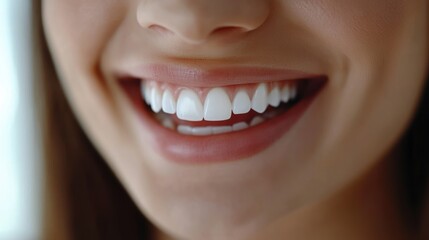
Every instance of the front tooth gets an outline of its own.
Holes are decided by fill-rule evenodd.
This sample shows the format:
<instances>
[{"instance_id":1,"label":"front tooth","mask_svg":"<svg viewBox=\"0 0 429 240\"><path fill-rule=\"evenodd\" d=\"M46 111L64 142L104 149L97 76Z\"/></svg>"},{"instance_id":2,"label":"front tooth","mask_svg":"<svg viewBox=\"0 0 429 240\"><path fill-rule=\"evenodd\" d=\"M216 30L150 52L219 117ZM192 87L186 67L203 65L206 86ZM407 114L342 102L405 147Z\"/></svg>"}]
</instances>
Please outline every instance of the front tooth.
<instances>
[{"instance_id":1,"label":"front tooth","mask_svg":"<svg viewBox=\"0 0 429 240\"><path fill-rule=\"evenodd\" d=\"M249 112L251 108L251 102L249 97L246 91L242 90L239 90L236 94L233 101L233 113L236 114L244 114Z\"/></svg>"},{"instance_id":2,"label":"front tooth","mask_svg":"<svg viewBox=\"0 0 429 240\"><path fill-rule=\"evenodd\" d=\"M289 101L290 97L290 89L288 85L285 85L282 90L281 95L281 100L285 103L287 103Z\"/></svg>"},{"instance_id":3,"label":"front tooth","mask_svg":"<svg viewBox=\"0 0 429 240\"><path fill-rule=\"evenodd\" d=\"M161 110L162 104L162 97L160 92L157 87L153 87L151 90L150 98L151 106L152 110L157 113Z\"/></svg>"},{"instance_id":4,"label":"front tooth","mask_svg":"<svg viewBox=\"0 0 429 240\"><path fill-rule=\"evenodd\" d=\"M228 95L224 89L220 88L215 88L210 90L205 100L204 107L204 120L211 121L220 121L227 120L231 118L231 111L232 105Z\"/></svg>"},{"instance_id":5,"label":"front tooth","mask_svg":"<svg viewBox=\"0 0 429 240\"><path fill-rule=\"evenodd\" d=\"M170 90L169 91L168 89L164 91L162 99L162 109L165 113L174 114L176 113L176 102L174 99L172 94Z\"/></svg>"},{"instance_id":6,"label":"front tooth","mask_svg":"<svg viewBox=\"0 0 429 240\"><path fill-rule=\"evenodd\" d=\"M281 101L280 96L280 91L278 87L274 87L268 97L268 101L270 105L274 107L278 107L279 106Z\"/></svg>"},{"instance_id":7,"label":"front tooth","mask_svg":"<svg viewBox=\"0 0 429 240\"><path fill-rule=\"evenodd\" d=\"M265 111L267 109L268 105L267 92L267 88L265 84L260 84L257 88L253 96L252 101L252 109L259 113L261 113Z\"/></svg>"},{"instance_id":8,"label":"front tooth","mask_svg":"<svg viewBox=\"0 0 429 240\"><path fill-rule=\"evenodd\" d=\"M182 120L193 121L202 121L204 116L203 111L203 107L201 102L197 94L193 91L189 89L185 89L180 92L180 94L177 103L177 107L176 112L178 118Z\"/></svg>"}]
</instances>

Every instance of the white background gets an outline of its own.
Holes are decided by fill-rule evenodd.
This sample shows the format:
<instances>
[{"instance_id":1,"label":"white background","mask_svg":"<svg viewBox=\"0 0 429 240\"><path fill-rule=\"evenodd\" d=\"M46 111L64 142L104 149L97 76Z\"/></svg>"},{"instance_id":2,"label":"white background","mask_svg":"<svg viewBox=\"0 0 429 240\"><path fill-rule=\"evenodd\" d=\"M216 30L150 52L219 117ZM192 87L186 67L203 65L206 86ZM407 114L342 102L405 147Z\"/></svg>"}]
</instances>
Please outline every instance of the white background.
<instances>
[{"instance_id":1,"label":"white background","mask_svg":"<svg viewBox=\"0 0 429 240\"><path fill-rule=\"evenodd\" d=\"M37 130L34 126L32 99L32 89L34 81L32 77L31 52L32 39L31 32L31 0L0 0L0 240L27 240L39 239L41 204L41 162L38 157L38 142L35 137Z\"/></svg>"}]
</instances>

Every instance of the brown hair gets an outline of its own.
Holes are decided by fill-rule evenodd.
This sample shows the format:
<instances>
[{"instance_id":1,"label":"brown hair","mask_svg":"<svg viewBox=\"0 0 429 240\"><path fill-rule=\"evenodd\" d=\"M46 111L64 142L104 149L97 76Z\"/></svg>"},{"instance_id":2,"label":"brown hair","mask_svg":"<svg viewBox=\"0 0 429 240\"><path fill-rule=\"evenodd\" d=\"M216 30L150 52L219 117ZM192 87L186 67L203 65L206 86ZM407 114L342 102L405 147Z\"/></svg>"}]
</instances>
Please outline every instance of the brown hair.
<instances>
[{"instance_id":1,"label":"brown hair","mask_svg":"<svg viewBox=\"0 0 429 240\"><path fill-rule=\"evenodd\" d=\"M429 239L429 183L429 101L429 76L426 81L422 96L414 118L408 130L403 139L406 157L403 158L401 166L404 179L403 183L407 194L406 199L409 204L411 214L416 221L415 223L417 227L421 232L421 239Z\"/></svg>"},{"instance_id":2,"label":"brown hair","mask_svg":"<svg viewBox=\"0 0 429 240\"><path fill-rule=\"evenodd\" d=\"M34 11L35 61L35 73L36 79L35 88L35 102L38 110L41 127L43 152L45 165L45 207L43 239L77 239L82 240L89 239L93 240L102 239L150 239L150 230L154 228L141 213L84 133L73 114L60 85L43 34L41 19L41 1L37 0L33 3ZM406 149L407 159L403 161L402 168L404 186L407 190L407 201L411 207L410 211L414 219L419 219L424 203L424 195L428 180L429 170L429 86L427 83L415 118L403 139ZM412 224L419 225L418 220Z\"/></svg>"},{"instance_id":3,"label":"brown hair","mask_svg":"<svg viewBox=\"0 0 429 240\"><path fill-rule=\"evenodd\" d=\"M42 137L42 154L44 159L45 171L44 225L42 239L89 239L93 240L120 239L148 239L151 226L130 198L119 182L85 135L74 116L62 90L54 69L52 60L49 53L43 33L43 29L41 21L41 0L33 2L33 26L35 46L34 72L35 80L35 102L38 109Z\"/></svg>"}]
</instances>

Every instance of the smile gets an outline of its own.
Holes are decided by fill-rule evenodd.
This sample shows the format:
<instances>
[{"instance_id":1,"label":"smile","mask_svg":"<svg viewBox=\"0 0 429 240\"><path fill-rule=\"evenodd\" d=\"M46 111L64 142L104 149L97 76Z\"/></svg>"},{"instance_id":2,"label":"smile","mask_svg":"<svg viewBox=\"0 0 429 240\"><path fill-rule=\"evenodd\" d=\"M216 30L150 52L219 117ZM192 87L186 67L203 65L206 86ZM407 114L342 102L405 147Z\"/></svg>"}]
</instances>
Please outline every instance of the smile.
<instances>
[{"instance_id":1,"label":"smile","mask_svg":"<svg viewBox=\"0 0 429 240\"><path fill-rule=\"evenodd\" d=\"M282 111L293 105L297 98L298 86L297 82L285 83L280 82L268 84L264 83L249 85L226 87L219 87L203 89L194 89L186 87L180 87L146 81L141 86L142 97L149 106L155 117L163 126L171 129L183 134L201 136L227 133L234 131L240 131L259 124L282 113Z\"/></svg>"},{"instance_id":2,"label":"smile","mask_svg":"<svg viewBox=\"0 0 429 240\"><path fill-rule=\"evenodd\" d=\"M326 82L326 78L322 75L308 74L297 72L261 69L233 69L205 72L198 70L155 67L151 67L135 72L129 76L121 78L121 84L126 91L151 134L152 144L161 154L174 161L182 163L206 163L236 160L253 155L268 147L287 132L305 111Z\"/></svg>"}]
</instances>

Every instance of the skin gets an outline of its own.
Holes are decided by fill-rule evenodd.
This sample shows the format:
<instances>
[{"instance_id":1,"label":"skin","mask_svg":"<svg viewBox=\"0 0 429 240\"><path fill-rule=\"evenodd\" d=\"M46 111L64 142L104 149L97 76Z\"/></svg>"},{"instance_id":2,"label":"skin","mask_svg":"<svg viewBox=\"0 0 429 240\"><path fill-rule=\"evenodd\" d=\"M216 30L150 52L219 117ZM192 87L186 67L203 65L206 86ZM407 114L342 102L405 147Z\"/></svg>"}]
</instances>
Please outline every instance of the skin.
<instances>
[{"instance_id":1,"label":"skin","mask_svg":"<svg viewBox=\"0 0 429 240\"><path fill-rule=\"evenodd\" d=\"M88 135L144 214L155 224L160 239L344 239L409 239L412 230L406 227L406 219L399 196L403 194L397 183L397 160L401 155L401 146L398 141L411 120L422 91L427 63L427 1L419 0L270 0L216 0L175 0L43 0L43 14L46 35L62 85L77 116ZM150 136L118 84L114 74L119 68L132 62L149 63L153 62L195 64L203 68L207 66L251 64L265 66L283 67L308 72L325 74L330 78L327 86L291 131L271 146L258 154L239 161L208 165L182 165L173 163L152 149ZM216 31L220 28L230 29L226 31Z\"/></svg>"}]
</instances>

